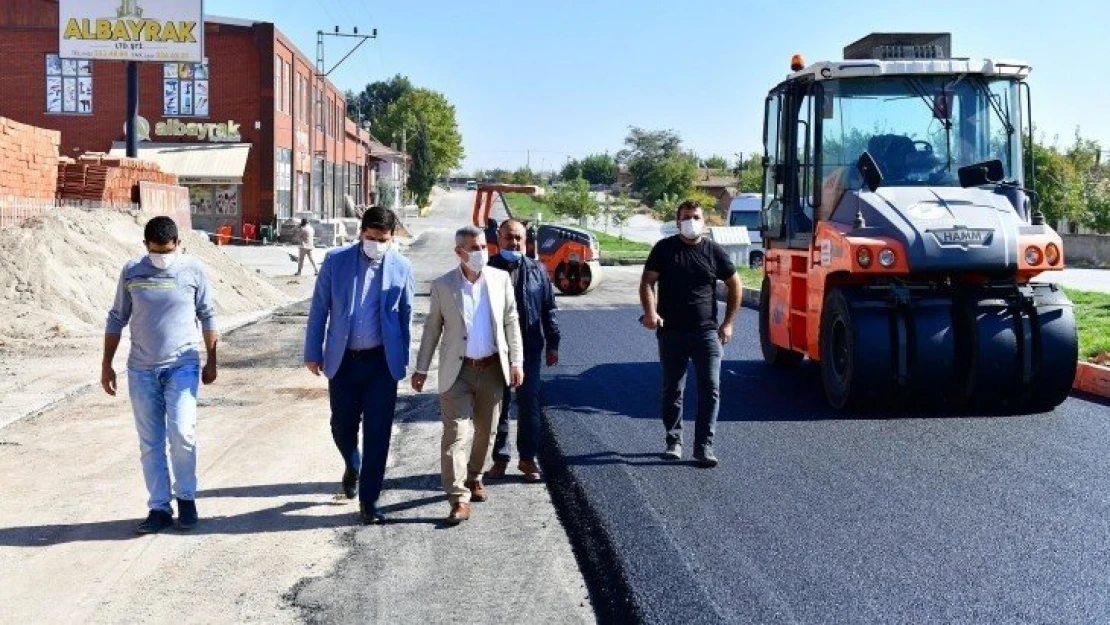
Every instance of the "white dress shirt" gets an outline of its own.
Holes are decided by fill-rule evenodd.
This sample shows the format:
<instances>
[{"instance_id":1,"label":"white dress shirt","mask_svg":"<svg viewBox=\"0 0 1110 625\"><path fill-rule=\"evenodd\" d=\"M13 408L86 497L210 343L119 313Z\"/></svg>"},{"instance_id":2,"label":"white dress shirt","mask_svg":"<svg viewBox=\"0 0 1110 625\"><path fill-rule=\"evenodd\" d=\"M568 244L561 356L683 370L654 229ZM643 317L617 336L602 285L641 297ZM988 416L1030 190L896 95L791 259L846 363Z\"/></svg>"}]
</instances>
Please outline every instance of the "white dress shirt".
<instances>
[{"instance_id":1,"label":"white dress shirt","mask_svg":"<svg viewBox=\"0 0 1110 625\"><path fill-rule=\"evenodd\" d=\"M492 311L488 288L484 275L480 274L477 280L472 283L460 272L461 290L463 306L463 316L467 331L466 346L465 354L467 358L480 359L496 354L497 350L494 335Z\"/></svg>"}]
</instances>

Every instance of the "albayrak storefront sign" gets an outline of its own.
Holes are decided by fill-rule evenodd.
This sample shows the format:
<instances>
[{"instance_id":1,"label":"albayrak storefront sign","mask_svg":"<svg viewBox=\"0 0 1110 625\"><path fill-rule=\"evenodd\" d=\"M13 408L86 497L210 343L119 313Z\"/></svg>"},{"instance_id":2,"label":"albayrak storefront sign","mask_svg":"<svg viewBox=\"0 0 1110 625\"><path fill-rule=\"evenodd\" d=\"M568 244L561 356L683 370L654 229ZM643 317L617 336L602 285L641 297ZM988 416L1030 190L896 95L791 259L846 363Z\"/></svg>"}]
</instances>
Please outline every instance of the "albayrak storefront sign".
<instances>
[{"instance_id":1,"label":"albayrak storefront sign","mask_svg":"<svg viewBox=\"0 0 1110 625\"><path fill-rule=\"evenodd\" d=\"M211 142L237 142L241 141L240 124L230 120L226 122L214 123L187 123L175 118L170 118L156 124L154 131L155 136L170 137L186 137Z\"/></svg>"},{"instance_id":2,"label":"albayrak storefront sign","mask_svg":"<svg viewBox=\"0 0 1110 625\"><path fill-rule=\"evenodd\" d=\"M59 57L67 59L85 59L169 62L203 62L204 38L203 0L59 0Z\"/></svg>"},{"instance_id":3,"label":"albayrak storefront sign","mask_svg":"<svg viewBox=\"0 0 1110 625\"><path fill-rule=\"evenodd\" d=\"M172 137L189 138L216 143L225 142L238 142L242 140L240 132L241 124L231 120L224 122L211 123L201 122L184 122L176 118L168 118L154 125L154 135L158 137ZM139 115L137 127L139 141L151 141L151 127L149 121L145 118ZM125 124L123 133L127 133Z\"/></svg>"}]
</instances>

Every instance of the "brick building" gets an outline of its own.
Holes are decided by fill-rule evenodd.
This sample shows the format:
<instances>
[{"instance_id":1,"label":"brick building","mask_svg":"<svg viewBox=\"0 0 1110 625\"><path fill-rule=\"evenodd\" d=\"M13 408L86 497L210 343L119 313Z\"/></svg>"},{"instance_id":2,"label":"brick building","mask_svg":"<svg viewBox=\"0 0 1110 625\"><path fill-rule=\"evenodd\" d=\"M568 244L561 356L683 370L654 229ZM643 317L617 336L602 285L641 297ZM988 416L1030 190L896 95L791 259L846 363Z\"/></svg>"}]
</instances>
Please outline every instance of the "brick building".
<instances>
[{"instance_id":1,"label":"brick building","mask_svg":"<svg viewBox=\"0 0 1110 625\"><path fill-rule=\"evenodd\" d=\"M369 133L347 119L344 95L333 83L315 79L315 65L273 23L205 16L205 63L139 63L140 158L156 161L189 189L195 227L210 231L229 223L238 237L247 223L256 226L278 224L291 218L294 212L309 211L323 218L344 217L347 203L369 204L372 182ZM126 64L121 62L58 59L58 0L3 0L0 9L0 116L60 132L60 153L66 157L88 152L125 153Z\"/></svg>"}]
</instances>

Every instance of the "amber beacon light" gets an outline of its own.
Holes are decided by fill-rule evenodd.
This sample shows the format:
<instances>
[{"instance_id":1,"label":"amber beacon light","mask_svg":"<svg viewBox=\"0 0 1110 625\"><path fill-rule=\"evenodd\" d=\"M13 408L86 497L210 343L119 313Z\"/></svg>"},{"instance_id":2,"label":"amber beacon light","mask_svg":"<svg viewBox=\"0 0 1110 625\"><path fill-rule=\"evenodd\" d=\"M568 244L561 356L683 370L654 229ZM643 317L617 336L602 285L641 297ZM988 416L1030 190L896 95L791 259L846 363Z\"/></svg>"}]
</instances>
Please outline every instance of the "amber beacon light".
<instances>
[{"instance_id":1,"label":"amber beacon light","mask_svg":"<svg viewBox=\"0 0 1110 625\"><path fill-rule=\"evenodd\" d=\"M793 54L791 61L791 67L792 71L800 71L805 68L803 56L800 54Z\"/></svg>"}]
</instances>

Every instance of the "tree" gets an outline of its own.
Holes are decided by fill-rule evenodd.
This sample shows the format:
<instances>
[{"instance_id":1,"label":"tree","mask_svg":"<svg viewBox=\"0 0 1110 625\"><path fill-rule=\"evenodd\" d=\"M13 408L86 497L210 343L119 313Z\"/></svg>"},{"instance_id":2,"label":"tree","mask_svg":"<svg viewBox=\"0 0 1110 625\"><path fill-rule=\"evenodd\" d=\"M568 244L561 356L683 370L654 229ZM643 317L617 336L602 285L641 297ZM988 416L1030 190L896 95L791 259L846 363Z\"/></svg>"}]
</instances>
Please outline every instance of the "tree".
<instances>
[{"instance_id":1,"label":"tree","mask_svg":"<svg viewBox=\"0 0 1110 625\"><path fill-rule=\"evenodd\" d=\"M579 177L555 190L549 201L553 211L564 216L576 219L597 215L599 211L599 206L596 200L590 192L588 184L584 178Z\"/></svg>"},{"instance_id":2,"label":"tree","mask_svg":"<svg viewBox=\"0 0 1110 625\"><path fill-rule=\"evenodd\" d=\"M568 160L566 164L562 169L559 175L559 179L565 181L572 181L579 177L583 177L582 167L580 161L576 160Z\"/></svg>"},{"instance_id":3,"label":"tree","mask_svg":"<svg viewBox=\"0 0 1110 625\"><path fill-rule=\"evenodd\" d=\"M398 74L387 81L377 81L366 86L363 91L355 95L348 93L348 116L355 121L366 120L371 121L371 130L374 131L388 107L414 88L410 81L407 77Z\"/></svg>"},{"instance_id":4,"label":"tree","mask_svg":"<svg viewBox=\"0 0 1110 625\"><path fill-rule=\"evenodd\" d=\"M376 126L372 126L372 132L384 143L402 145L404 137L414 138L421 118L425 121L432 170L438 177L458 167L464 155L461 136L459 132L455 115L455 109L442 93L422 88L414 88L404 93L395 101L388 105ZM413 157L413 143L408 146L409 155Z\"/></svg>"},{"instance_id":5,"label":"tree","mask_svg":"<svg viewBox=\"0 0 1110 625\"><path fill-rule=\"evenodd\" d=\"M409 179L409 186L414 195L417 206L422 207L427 206L430 195L438 177L434 167L429 143L426 122L421 118L414 138L412 154L413 158L412 169Z\"/></svg>"},{"instance_id":6,"label":"tree","mask_svg":"<svg viewBox=\"0 0 1110 625\"><path fill-rule=\"evenodd\" d=\"M705 167L711 170L724 171L729 169L729 162L725 157L718 155L713 155L705 160Z\"/></svg>"},{"instance_id":7,"label":"tree","mask_svg":"<svg viewBox=\"0 0 1110 625\"><path fill-rule=\"evenodd\" d=\"M627 148L618 153L618 161L626 164L632 177L632 188L641 194L650 206L666 195L687 196L691 190L697 174L696 159L681 152L681 138L673 131L645 131L637 127L632 127L625 141Z\"/></svg>"},{"instance_id":8,"label":"tree","mask_svg":"<svg viewBox=\"0 0 1110 625\"><path fill-rule=\"evenodd\" d=\"M1037 209L1044 213L1047 223L1057 227L1061 219L1067 219L1074 222L1081 214L1081 206L1083 185L1071 161L1053 146L1047 147L1036 141L1033 147L1033 159L1035 166L1034 180L1038 199Z\"/></svg>"},{"instance_id":9,"label":"tree","mask_svg":"<svg viewBox=\"0 0 1110 625\"><path fill-rule=\"evenodd\" d=\"M617 179L617 165L613 158L607 154L594 154L584 158L580 163L581 175L590 185L610 185L615 183Z\"/></svg>"},{"instance_id":10,"label":"tree","mask_svg":"<svg viewBox=\"0 0 1110 625\"><path fill-rule=\"evenodd\" d=\"M757 155L753 155L732 171L737 174L739 182L739 191L745 193L757 193L762 191L763 187L763 172L762 157Z\"/></svg>"},{"instance_id":11,"label":"tree","mask_svg":"<svg viewBox=\"0 0 1110 625\"><path fill-rule=\"evenodd\" d=\"M539 176L534 173L529 167L521 167L511 174L510 184L529 185L536 185L540 184Z\"/></svg>"},{"instance_id":12,"label":"tree","mask_svg":"<svg viewBox=\"0 0 1110 625\"><path fill-rule=\"evenodd\" d=\"M613 204L610 209L609 217L613 225L619 227L619 238L623 240L623 228L628 222L632 215L632 207L625 201L621 199L617 199Z\"/></svg>"}]
</instances>

